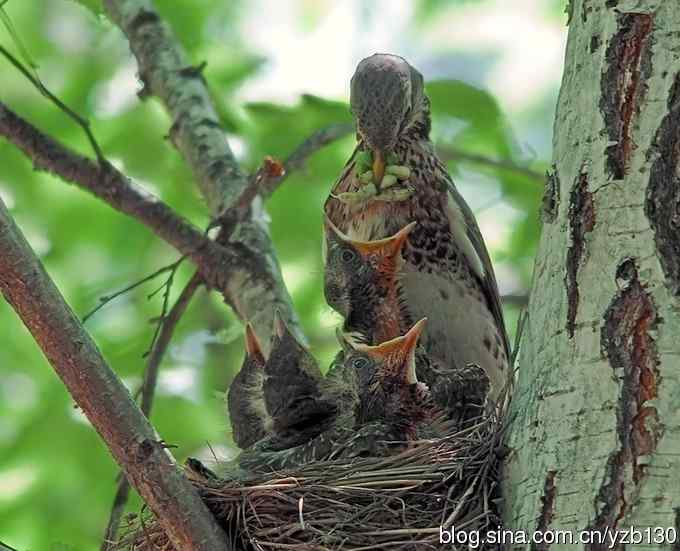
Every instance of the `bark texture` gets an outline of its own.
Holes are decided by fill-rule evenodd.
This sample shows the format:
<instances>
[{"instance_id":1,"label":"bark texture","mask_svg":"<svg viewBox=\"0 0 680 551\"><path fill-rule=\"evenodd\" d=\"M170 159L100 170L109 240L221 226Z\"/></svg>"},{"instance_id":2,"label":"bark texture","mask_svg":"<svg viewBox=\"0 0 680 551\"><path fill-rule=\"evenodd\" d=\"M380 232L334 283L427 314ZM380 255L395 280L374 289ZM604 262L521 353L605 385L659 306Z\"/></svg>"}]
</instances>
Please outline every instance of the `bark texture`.
<instances>
[{"instance_id":1,"label":"bark texture","mask_svg":"<svg viewBox=\"0 0 680 551\"><path fill-rule=\"evenodd\" d=\"M231 272L241 261L236 248L228 248L212 240L202 231L160 200L133 183L123 174L110 164L101 165L72 151L56 140L44 134L28 122L17 115L0 102L0 135L15 145L31 159L35 168L46 171L89 192L121 213L126 214L143 224L195 263L207 285L226 293ZM257 279L259 273L253 273L252 278ZM267 274L259 274L265 281Z\"/></svg>"},{"instance_id":2,"label":"bark texture","mask_svg":"<svg viewBox=\"0 0 680 551\"><path fill-rule=\"evenodd\" d=\"M123 468L127 477L156 515L176 548L197 551L227 550L226 537L153 428L134 402L126 388L106 363L96 345L64 300L0 199L0 291L22 320L65 385L73 398L106 443L115 459Z\"/></svg>"},{"instance_id":3,"label":"bark texture","mask_svg":"<svg viewBox=\"0 0 680 551\"><path fill-rule=\"evenodd\" d=\"M150 0L105 0L103 4L109 17L125 34L138 63L139 74L144 84L144 94L157 96L173 120L169 133L172 141L187 163L213 216L221 215L236 207L243 191L248 185L248 179L240 169L228 144L226 132L221 125L199 66L193 66L166 23L161 18ZM238 249L240 263L230 267L224 297L242 320L251 322L267 354L273 327L274 313L277 309L301 341L305 341L289 295L283 282L279 264L268 233L267 219L260 198L256 198L246 216L227 227L223 227L220 241Z\"/></svg>"},{"instance_id":4,"label":"bark texture","mask_svg":"<svg viewBox=\"0 0 680 551\"><path fill-rule=\"evenodd\" d=\"M680 337L680 17L677 2L658 0L573 0L570 7L571 18L565 68L555 121L554 166L548 181L543 217L544 225L536 262L528 315L519 358L519 378L513 402L505 485L507 526L518 529L610 532L630 527L676 527L680 497ZM578 546L604 550L608 546L593 544Z\"/></svg>"}]
</instances>

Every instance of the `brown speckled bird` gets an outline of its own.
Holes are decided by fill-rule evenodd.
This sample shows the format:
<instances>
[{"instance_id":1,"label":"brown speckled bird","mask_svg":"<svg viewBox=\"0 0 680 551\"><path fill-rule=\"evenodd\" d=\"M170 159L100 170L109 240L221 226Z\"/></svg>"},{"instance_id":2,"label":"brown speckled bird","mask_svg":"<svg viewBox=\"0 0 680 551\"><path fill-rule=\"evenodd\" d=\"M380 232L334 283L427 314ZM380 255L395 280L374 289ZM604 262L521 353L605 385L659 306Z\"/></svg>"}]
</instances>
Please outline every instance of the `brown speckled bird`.
<instances>
[{"instance_id":1,"label":"brown speckled bird","mask_svg":"<svg viewBox=\"0 0 680 551\"><path fill-rule=\"evenodd\" d=\"M430 140L430 111L422 75L399 56L376 54L359 62L351 83L351 108L356 120L358 145L326 203L325 212L331 222L352 240L371 241L392 235L411 222L417 222L403 249L404 264L400 280L408 323L426 316L429 322L422 341L427 354L441 366L476 364L487 373L491 386L490 396L495 399L509 378L508 360L510 353L496 281L488 253L472 212L455 187L444 165L438 157Z\"/></svg>"},{"instance_id":2,"label":"brown speckled bird","mask_svg":"<svg viewBox=\"0 0 680 551\"><path fill-rule=\"evenodd\" d=\"M229 415L234 441L240 448L244 449L252 445L271 432L272 428L272 419L266 410L263 393L264 371L266 362L259 343L251 325L247 323L245 333L245 344L246 354L242 366L230 385L227 397Z\"/></svg>"}]
</instances>

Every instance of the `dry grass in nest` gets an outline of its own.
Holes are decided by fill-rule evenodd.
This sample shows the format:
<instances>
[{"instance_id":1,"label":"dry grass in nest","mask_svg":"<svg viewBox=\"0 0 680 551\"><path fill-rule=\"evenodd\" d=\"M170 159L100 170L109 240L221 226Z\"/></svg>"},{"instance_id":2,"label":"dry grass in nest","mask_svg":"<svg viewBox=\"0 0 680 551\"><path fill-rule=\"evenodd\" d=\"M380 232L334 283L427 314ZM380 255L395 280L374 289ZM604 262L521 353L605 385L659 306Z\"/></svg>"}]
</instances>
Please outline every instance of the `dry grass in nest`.
<instances>
[{"instance_id":1,"label":"dry grass in nest","mask_svg":"<svg viewBox=\"0 0 680 551\"><path fill-rule=\"evenodd\" d=\"M498 508L498 450L501 446L501 421L488 418L474 426L439 440L422 441L396 455L384 458L369 458L341 461L317 461L289 471L257 476L245 483L230 481L193 481L203 499L228 534L235 550L295 549L320 551L341 549L355 551L386 549L439 549L440 527L459 530L494 530L499 525ZM130 520L118 548L134 551L174 550L160 526L148 513Z\"/></svg>"}]
</instances>

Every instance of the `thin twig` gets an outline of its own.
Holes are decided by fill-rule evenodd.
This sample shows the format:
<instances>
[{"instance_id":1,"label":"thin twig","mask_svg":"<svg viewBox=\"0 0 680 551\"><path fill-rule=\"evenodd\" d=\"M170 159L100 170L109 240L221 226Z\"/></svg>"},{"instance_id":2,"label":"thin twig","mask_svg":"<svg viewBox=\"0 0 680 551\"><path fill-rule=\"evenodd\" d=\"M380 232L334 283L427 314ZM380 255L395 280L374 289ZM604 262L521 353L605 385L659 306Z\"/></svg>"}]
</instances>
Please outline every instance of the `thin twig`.
<instances>
[{"instance_id":1,"label":"thin twig","mask_svg":"<svg viewBox=\"0 0 680 551\"><path fill-rule=\"evenodd\" d=\"M100 297L100 303L83 316L81 322L84 324L96 313L102 308L110 302L128 292L168 271L174 272L184 258L183 256L181 259L161 268L139 280L111 294Z\"/></svg>"},{"instance_id":2,"label":"thin twig","mask_svg":"<svg viewBox=\"0 0 680 551\"><path fill-rule=\"evenodd\" d=\"M162 286L148 296L149 300L163 288L163 295L161 312L158 318L152 339L148 349L143 355L144 359L148 356L154 348L160 332L165 323L165 318L168 311L169 299L170 294L176 273L184 258L182 256L174 265L170 271L168 277Z\"/></svg>"},{"instance_id":3,"label":"thin twig","mask_svg":"<svg viewBox=\"0 0 680 551\"><path fill-rule=\"evenodd\" d=\"M174 333L176 327L196 291L202 283L200 275L197 271L185 286L177 300L160 324L161 330L149 356L144 374L144 379L141 389L141 399L140 408L147 418L150 417L160 365ZM121 519L128 499L130 487L128 480L121 471L118 476L119 481L104 539L100 551L111 551L116 541Z\"/></svg>"},{"instance_id":4,"label":"thin twig","mask_svg":"<svg viewBox=\"0 0 680 551\"><path fill-rule=\"evenodd\" d=\"M33 84L35 88L82 128L95 154L100 165L104 164L105 158L91 130L89 121L81 116L70 108L47 88L38 77L37 73L31 75L31 71L27 68L6 49L0 45L0 53Z\"/></svg>"},{"instance_id":5,"label":"thin twig","mask_svg":"<svg viewBox=\"0 0 680 551\"><path fill-rule=\"evenodd\" d=\"M210 224L209 229L221 225L228 228L238 221L244 219L253 200L258 196L265 200L269 198L293 172L301 169L309 158L325 146L352 133L354 129L353 125L344 123L338 123L316 131L302 142L287 158L283 163L269 156L265 157L261 165L250 177L247 185L241 190L240 194L234 201L228 211L222 214Z\"/></svg>"},{"instance_id":6,"label":"thin twig","mask_svg":"<svg viewBox=\"0 0 680 551\"><path fill-rule=\"evenodd\" d=\"M339 123L324 128L317 131L301 143L290 155L283 163L285 172L277 177L270 177L261 184L259 195L265 199L271 196L291 173L302 168L309 158L318 151L324 147L354 132L354 125L346 123Z\"/></svg>"},{"instance_id":7,"label":"thin twig","mask_svg":"<svg viewBox=\"0 0 680 551\"><path fill-rule=\"evenodd\" d=\"M495 159L481 155L467 152L454 148L442 146L437 148L439 154L443 160L457 160L469 162L494 168L499 168L511 171L522 175L534 181L539 185L543 185L545 181L545 175L532 169L519 165L512 161L501 159Z\"/></svg>"},{"instance_id":8,"label":"thin twig","mask_svg":"<svg viewBox=\"0 0 680 551\"><path fill-rule=\"evenodd\" d=\"M196 291L202 283L200 275L197 271L185 286L177 300L169 311L162 324L160 332L149 356L142 386L141 407L142 411L148 416L150 413L153 401L159 366L164 356L176 327L194 295Z\"/></svg>"}]
</instances>

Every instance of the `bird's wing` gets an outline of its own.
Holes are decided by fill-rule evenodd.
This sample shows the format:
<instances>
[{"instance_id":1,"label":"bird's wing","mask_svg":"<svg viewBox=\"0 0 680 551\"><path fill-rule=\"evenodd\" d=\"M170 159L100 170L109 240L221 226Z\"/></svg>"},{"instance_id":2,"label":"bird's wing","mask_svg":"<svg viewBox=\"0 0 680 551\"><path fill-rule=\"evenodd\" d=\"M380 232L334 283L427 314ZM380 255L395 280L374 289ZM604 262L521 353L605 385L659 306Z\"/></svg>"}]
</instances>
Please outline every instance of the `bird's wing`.
<instances>
[{"instance_id":1,"label":"bird's wing","mask_svg":"<svg viewBox=\"0 0 680 551\"><path fill-rule=\"evenodd\" d=\"M447 171L448 181L449 203L446 207L450 212L451 229L453 236L461 246L465 255L473 270L477 275L495 320L501 331L506 355L510 359L510 345L505 326L503 312L500 300L497 282L487 249L473 213L468 205L456 188Z\"/></svg>"}]
</instances>

